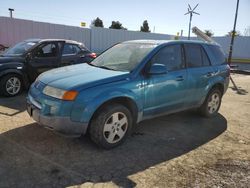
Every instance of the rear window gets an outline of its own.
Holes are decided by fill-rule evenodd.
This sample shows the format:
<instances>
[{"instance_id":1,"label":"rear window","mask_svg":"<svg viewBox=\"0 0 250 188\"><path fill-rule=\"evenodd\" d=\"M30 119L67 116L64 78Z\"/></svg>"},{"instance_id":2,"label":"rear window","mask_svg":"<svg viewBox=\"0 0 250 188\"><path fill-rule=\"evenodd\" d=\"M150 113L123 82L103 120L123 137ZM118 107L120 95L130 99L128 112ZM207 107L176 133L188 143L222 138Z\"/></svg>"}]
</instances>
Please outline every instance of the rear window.
<instances>
[{"instance_id":1,"label":"rear window","mask_svg":"<svg viewBox=\"0 0 250 188\"><path fill-rule=\"evenodd\" d=\"M211 45L209 46L208 46L211 51L211 52L214 57L214 59L213 64L216 65L220 65L226 63L226 58L224 53L222 49L220 48L222 47Z\"/></svg>"}]
</instances>

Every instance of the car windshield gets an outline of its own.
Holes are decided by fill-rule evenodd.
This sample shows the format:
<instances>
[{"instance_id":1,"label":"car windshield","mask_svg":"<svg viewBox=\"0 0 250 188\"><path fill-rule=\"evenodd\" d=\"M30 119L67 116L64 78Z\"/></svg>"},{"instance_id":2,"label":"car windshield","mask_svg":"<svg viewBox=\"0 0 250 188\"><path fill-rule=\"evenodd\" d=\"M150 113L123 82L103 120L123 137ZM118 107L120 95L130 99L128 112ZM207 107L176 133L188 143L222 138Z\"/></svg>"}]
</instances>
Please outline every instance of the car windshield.
<instances>
[{"instance_id":1,"label":"car windshield","mask_svg":"<svg viewBox=\"0 0 250 188\"><path fill-rule=\"evenodd\" d=\"M7 56L18 56L22 55L26 52L33 46L38 42L30 42L24 41L26 42L21 42L10 48L2 55Z\"/></svg>"},{"instance_id":2,"label":"car windshield","mask_svg":"<svg viewBox=\"0 0 250 188\"><path fill-rule=\"evenodd\" d=\"M153 44L133 43L122 43L116 45L103 53L91 62L91 66L92 65L99 67L109 69L117 71L132 71L142 60L152 49L156 47L157 46Z\"/></svg>"}]
</instances>

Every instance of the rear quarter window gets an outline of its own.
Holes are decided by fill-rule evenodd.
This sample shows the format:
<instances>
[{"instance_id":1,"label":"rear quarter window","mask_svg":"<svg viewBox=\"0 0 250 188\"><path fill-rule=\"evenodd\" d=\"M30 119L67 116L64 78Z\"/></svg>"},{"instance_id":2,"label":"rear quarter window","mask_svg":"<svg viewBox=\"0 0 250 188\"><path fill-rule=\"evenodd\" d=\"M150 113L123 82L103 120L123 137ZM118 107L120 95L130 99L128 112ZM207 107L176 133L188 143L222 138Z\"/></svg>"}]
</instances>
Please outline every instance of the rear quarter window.
<instances>
[{"instance_id":1,"label":"rear quarter window","mask_svg":"<svg viewBox=\"0 0 250 188\"><path fill-rule=\"evenodd\" d=\"M210 59L213 59L212 62L213 65L218 65L225 64L226 62L226 58L225 54L220 46L210 45L208 47L210 51L212 56L214 56Z\"/></svg>"}]
</instances>

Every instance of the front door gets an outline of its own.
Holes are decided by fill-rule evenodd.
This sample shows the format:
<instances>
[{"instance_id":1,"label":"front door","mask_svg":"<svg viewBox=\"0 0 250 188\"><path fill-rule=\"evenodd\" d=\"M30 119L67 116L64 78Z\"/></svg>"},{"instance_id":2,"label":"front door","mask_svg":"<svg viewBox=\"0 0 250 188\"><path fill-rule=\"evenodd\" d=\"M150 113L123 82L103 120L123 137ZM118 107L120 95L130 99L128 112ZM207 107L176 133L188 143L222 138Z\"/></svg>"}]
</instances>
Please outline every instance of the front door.
<instances>
[{"instance_id":1,"label":"front door","mask_svg":"<svg viewBox=\"0 0 250 188\"><path fill-rule=\"evenodd\" d=\"M59 50L58 43L54 42L47 42L40 45L36 48L35 48L33 52L32 57L28 63L27 61L28 64L27 69L28 67L29 76L32 82L33 81L34 81L39 74L48 70L58 67L60 60Z\"/></svg>"},{"instance_id":2,"label":"front door","mask_svg":"<svg viewBox=\"0 0 250 188\"><path fill-rule=\"evenodd\" d=\"M149 64L164 64L167 69L167 73L159 75L150 75L146 77L144 81L145 91L144 112L144 116L149 117L158 115L177 110L183 108L185 101L185 94L187 90L187 70L185 69L185 65L183 57L183 49L181 45L169 45L160 50L152 59Z\"/></svg>"}]
</instances>

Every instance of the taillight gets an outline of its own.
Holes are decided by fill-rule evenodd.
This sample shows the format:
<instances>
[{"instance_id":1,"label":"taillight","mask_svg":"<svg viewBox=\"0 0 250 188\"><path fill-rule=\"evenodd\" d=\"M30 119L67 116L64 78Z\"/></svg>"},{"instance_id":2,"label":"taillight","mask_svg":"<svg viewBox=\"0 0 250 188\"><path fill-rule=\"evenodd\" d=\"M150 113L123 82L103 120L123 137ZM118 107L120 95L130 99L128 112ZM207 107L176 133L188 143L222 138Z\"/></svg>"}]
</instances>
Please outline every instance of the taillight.
<instances>
[{"instance_id":1,"label":"taillight","mask_svg":"<svg viewBox=\"0 0 250 188\"><path fill-rule=\"evenodd\" d=\"M92 58L96 58L96 56L97 58L96 53L92 53L87 55Z\"/></svg>"}]
</instances>

